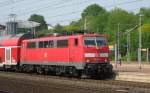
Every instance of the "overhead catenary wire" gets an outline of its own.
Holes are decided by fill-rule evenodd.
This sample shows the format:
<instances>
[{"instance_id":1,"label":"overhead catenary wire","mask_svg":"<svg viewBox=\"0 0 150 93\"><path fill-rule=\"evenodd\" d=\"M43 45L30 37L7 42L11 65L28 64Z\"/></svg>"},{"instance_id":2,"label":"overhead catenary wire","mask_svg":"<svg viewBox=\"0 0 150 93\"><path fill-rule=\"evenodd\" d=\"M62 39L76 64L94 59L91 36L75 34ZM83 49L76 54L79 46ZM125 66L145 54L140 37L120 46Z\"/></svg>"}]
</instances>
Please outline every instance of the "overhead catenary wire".
<instances>
[{"instance_id":1,"label":"overhead catenary wire","mask_svg":"<svg viewBox=\"0 0 150 93\"><path fill-rule=\"evenodd\" d=\"M75 14L75 13L78 13L83 11L73 11L73 12L69 12L69 13L58 14L59 15L52 16L48 18L58 17L58 16L62 16L62 15ZM127 3L131 3L131 2L127 2L127 3L120 3L116 5L127 4ZM139 0L132 1L132 3L136 1L139 1ZM111 7L115 6L115 5L112 6ZM108 6L105 6L105 7L108 7ZM110 7L110 5L109 6ZM141 1L141 0L140 0Z\"/></svg>"},{"instance_id":2,"label":"overhead catenary wire","mask_svg":"<svg viewBox=\"0 0 150 93\"><path fill-rule=\"evenodd\" d=\"M72 19L67 19L59 20L59 23L60 22L64 22L73 21L77 21L81 19L79 18L76 18ZM57 23L58 21L52 21L53 23Z\"/></svg>"},{"instance_id":3,"label":"overhead catenary wire","mask_svg":"<svg viewBox=\"0 0 150 93\"><path fill-rule=\"evenodd\" d=\"M145 0L133 0L135 1L122 2L117 4L113 4L105 6L103 7L114 7L120 5L124 5L133 3L137 2L141 1L140 2ZM25 13L19 14L19 16L26 16L26 15L31 13L35 11L42 12L40 11L45 11L45 8L49 8L49 6L45 6L47 7L42 7L38 9L29 11ZM59 14L52 16L46 18L53 18L66 15L71 14L79 13L83 11L74 11L72 12ZM68 7L76 4L72 3L70 4L64 5L50 8L52 9L56 9L55 10L65 7ZM86 0L81 2L85 3L83 2L89 2L89 0ZM78 3L79 3L79 2L78 1ZM56 5L57 5L57 4L56 3Z\"/></svg>"},{"instance_id":4,"label":"overhead catenary wire","mask_svg":"<svg viewBox=\"0 0 150 93\"><path fill-rule=\"evenodd\" d=\"M65 5L58 6L56 5L61 5L57 3L52 6L51 5L43 7L36 9L26 12L23 12L18 15L20 15L25 16L25 15L30 13L36 12L40 13L38 12L46 11L47 8L49 8L54 10L61 9L65 7L70 7L68 6L77 5L73 3L69 4L67 4L66 6L66 2L60 4L65 4ZM80 1L80 4L88 2L90 0L83 0L85 1ZM74 0L71 0L68 2L72 1ZM52 8L50 8L50 7L51 7ZM46 9L45 10L45 8L46 8ZM23 14L24 14L24 15L23 15Z\"/></svg>"},{"instance_id":5,"label":"overhead catenary wire","mask_svg":"<svg viewBox=\"0 0 150 93\"><path fill-rule=\"evenodd\" d=\"M144 1L142 0L135 0L133 1L127 2L115 4L116 5L109 5L104 7L115 7L117 5L122 5L132 3L134 3L138 1ZM57 17L70 14L73 14L78 13L83 11L74 11L72 12L60 14L54 16L48 17L51 18ZM62 8L61 6L60 8Z\"/></svg>"},{"instance_id":6,"label":"overhead catenary wire","mask_svg":"<svg viewBox=\"0 0 150 93\"><path fill-rule=\"evenodd\" d=\"M119 4L104 6L107 7L115 7L117 5L123 5L131 3L134 3L138 1L144 1L142 0L136 0L128 2L118 3ZM53 16L47 18L53 18L65 15L69 15L70 13L70 15L75 14L80 12L84 12L82 11L75 11L73 12L60 14Z\"/></svg>"},{"instance_id":7,"label":"overhead catenary wire","mask_svg":"<svg viewBox=\"0 0 150 93\"><path fill-rule=\"evenodd\" d=\"M36 9L26 12L21 13L18 15L23 16L25 16L27 14L38 11L39 12L44 11L45 8L47 8L52 7L50 5L45 7L45 6L44 4L44 7L43 7ZM118 5L122 5L126 4L133 3L140 1L144 1L142 0L133 0L135 1L131 1L119 3L114 5L115 4L113 4L106 6L103 7L113 7ZM57 6L57 4L53 5L58 7L53 7L50 9L56 9L54 10L58 9L71 6L76 4L72 3L71 4L59 6ZM89 0L85 0L81 2L80 3L80 4L83 3L89 2ZM78 3L79 3L79 2L78 1ZM62 2L62 4L63 4L63 3ZM48 5L48 4L47 3L47 5ZM28 9L27 8L27 10L28 10Z\"/></svg>"},{"instance_id":8,"label":"overhead catenary wire","mask_svg":"<svg viewBox=\"0 0 150 93\"><path fill-rule=\"evenodd\" d=\"M119 5L124 5L133 3L142 1L144 0L133 0L135 1L122 2L117 4L113 4L105 6L103 6L107 8L108 7L115 7ZM66 7L68 7L76 4L72 3L71 4L65 5L54 7L50 8L52 9L56 9L54 10L60 9ZM39 11L37 12L46 11L42 9L49 8L49 6L46 7L44 7L37 9L31 11L26 13L21 13L24 14L23 16L26 14L28 14L32 12ZM89 2L91 0L85 0L81 2L80 3L80 4ZM77 11L76 13L78 13ZM79 3L79 2L78 1L78 3ZM80 12L80 11L79 10L79 12ZM61 16L61 15L60 14L60 16Z\"/></svg>"},{"instance_id":9,"label":"overhead catenary wire","mask_svg":"<svg viewBox=\"0 0 150 93\"><path fill-rule=\"evenodd\" d=\"M36 11L40 12L44 10L40 10L36 9L37 10L26 12L22 12L24 13L19 14L19 16L26 16L28 14L32 13ZM53 9L56 9L54 10L61 8L65 7L63 6L67 7L68 6L65 5L61 6L53 7ZM80 2L80 5L82 3L86 3L84 2L87 1L89 0L84 0L85 1L83 2ZM7 17L3 18L5 19L9 18ZM70 13L64 13L67 14L72 14ZM71 5L74 5L72 2ZM53 6L59 5L57 4ZM57 14L56 16L58 16ZM64 2L64 4L65 4L65 3ZM40 9L41 9L41 8L40 7ZM51 9L52 9L52 8L51 7ZM73 12L72 11L72 13L73 13ZM77 13L77 12L76 11L76 13ZM18 15L18 14L17 13L17 15ZM60 16L61 16L61 15L60 14ZM53 15L53 17L54 17L54 16Z\"/></svg>"},{"instance_id":10,"label":"overhead catenary wire","mask_svg":"<svg viewBox=\"0 0 150 93\"><path fill-rule=\"evenodd\" d=\"M16 0L18 1L12 0L8 0L6 1L0 2L0 7L5 7L11 5L9 4L19 3L24 1L26 0Z\"/></svg>"}]
</instances>

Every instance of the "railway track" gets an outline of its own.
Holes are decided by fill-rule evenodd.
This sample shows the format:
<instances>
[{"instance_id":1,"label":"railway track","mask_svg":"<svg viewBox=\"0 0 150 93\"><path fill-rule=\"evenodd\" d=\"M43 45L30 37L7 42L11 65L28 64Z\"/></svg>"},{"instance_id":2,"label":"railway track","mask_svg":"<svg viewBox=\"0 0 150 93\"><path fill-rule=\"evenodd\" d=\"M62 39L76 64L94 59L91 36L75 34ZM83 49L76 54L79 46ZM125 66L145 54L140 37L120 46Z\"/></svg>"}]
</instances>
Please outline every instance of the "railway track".
<instances>
[{"instance_id":1,"label":"railway track","mask_svg":"<svg viewBox=\"0 0 150 93\"><path fill-rule=\"evenodd\" d=\"M139 82L126 81L116 80L110 80L112 79L104 80L99 80L89 79L85 79L71 78L67 77L55 76L44 75L30 74L22 73L10 72L6 72L0 71L0 76L3 74L8 74L9 77L10 73L12 75L19 75L20 76L21 75L22 76L38 78L49 79L53 79L67 81L65 80L69 81L73 81L77 82L75 81L82 82L87 82L91 83L104 84L114 85L127 86L131 87L134 86L132 87L146 88L150 88L150 83L142 83L142 84Z\"/></svg>"},{"instance_id":2,"label":"railway track","mask_svg":"<svg viewBox=\"0 0 150 93\"><path fill-rule=\"evenodd\" d=\"M16 82L17 83L23 87L24 85L27 89L27 86L31 86L34 88L29 90L32 91L33 91L33 89L37 87L40 88L39 93L43 90L51 91L51 93L64 93L62 92L69 93L97 93L101 92L106 93L150 93L150 85L149 83L145 83L131 82L123 81L105 80L100 80L82 79L70 78L54 76L36 75L20 73L8 72L0 72L0 78L4 79L2 80L4 81L0 81L1 82L6 81L12 82L12 84ZM30 92L33 93L38 93L37 91L35 92ZM48 92L44 91L46 92L44 93L50 93ZM18 86L17 84L16 87ZM0 88L1 90L1 86ZM18 91L17 93L19 93ZM1 84L2 86L2 83Z\"/></svg>"}]
</instances>

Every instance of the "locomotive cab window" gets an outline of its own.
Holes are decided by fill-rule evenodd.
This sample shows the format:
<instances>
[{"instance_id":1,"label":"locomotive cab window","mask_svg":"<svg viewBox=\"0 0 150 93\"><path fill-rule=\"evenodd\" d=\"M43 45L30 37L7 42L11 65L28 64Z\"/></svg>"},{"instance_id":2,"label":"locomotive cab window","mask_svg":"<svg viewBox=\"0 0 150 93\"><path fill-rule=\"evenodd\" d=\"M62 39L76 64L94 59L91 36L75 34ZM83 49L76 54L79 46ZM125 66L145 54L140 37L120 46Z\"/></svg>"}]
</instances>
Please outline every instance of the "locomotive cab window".
<instances>
[{"instance_id":1,"label":"locomotive cab window","mask_svg":"<svg viewBox=\"0 0 150 93\"><path fill-rule=\"evenodd\" d=\"M85 46L96 46L95 39L96 38L90 37L86 37L85 36L84 41Z\"/></svg>"},{"instance_id":2,"label":"locomotive cab window","mask_svg":"<svg viewBox=\"0 0 150 93\"><path fill-rule=\"evenodd\" d=\"M28 42L27 44L27 48L36 48L36 43L34 42Z\"/></svg>"},{"instance_id":3,"label":"locomotive cab window","mask_svg":"<svg viewBox=\"0 0 150 93\"><path fill-rule=\"evenodd\" d=\"M57 47L60 48L68 47L68 40L57 40Z\"/></svg>"},{"instance_id":4,"label":"locomotive cab window","mask_svg":"<svg viewBox=\"0 0 150 93\"><path fill-rule=\"evenodd\" d=\"M96 46L101 47L102 46L106 46L106 41L105 37L86 37L85 36L84 41L85 46Z\"/></svg>"},{"instance_id":5,"label":"locomotive cab window","mask_svg":"<svg viewBox=\"0 0 150 93\"><path fill-rule=\"evenodd\" d=\"M97 46L106 46L106 41L105 37L96 37L96 40Z\"/></svg>"}]
</instances>

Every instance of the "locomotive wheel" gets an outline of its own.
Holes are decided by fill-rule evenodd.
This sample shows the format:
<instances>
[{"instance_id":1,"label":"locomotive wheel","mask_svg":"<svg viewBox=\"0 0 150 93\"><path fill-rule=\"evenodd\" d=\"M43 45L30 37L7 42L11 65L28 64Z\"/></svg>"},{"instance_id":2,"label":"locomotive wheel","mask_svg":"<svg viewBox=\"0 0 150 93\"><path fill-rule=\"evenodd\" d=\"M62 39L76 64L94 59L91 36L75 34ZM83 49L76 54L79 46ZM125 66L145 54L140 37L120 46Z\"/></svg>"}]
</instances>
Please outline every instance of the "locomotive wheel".
<instances>
[{"instance_id":1,"label":"locomotive wheel","mask_svg":"<svg viewBox=\"0 0 150 93\"><path fill-rule=\"evenodd\" d=\"M16 70L16 72L22 72L22 67L20 66L18 66Z\"/></svg>"},{"instance_id":2,"label":"locomotive wheel","mask_svg":"<svg viewBox=\"0 0 150 93\"><path fill-rule=\"evenodd\" d=\"M34 67L31 65L30 65L26 67L26 71L27 73L31 73L34 72Z\"/></svg>"},{"instance_id":3,"label":"locomotive wheel","mask_svg":"<svg viewBox=\"0 0 150 93\"><path fill-rule=\"evenodd\" d=\"M73 76L79 78L81 78L82 74L82 70L77 70L75 67L73 70Z\"/></svg>"},{"instance_id":4,"label":"locomotive wheel","mask_svg":"<svg viewBox=\"0 0 150 93\"><path fill-rule=\"evenodd\" d=\"M25 74L26 70L26 65L22 65L22 70L21 68L22 72L24 72Z\"/></svg>"},{"instance_id":5,"label":"locomotive wheel","mask_svg":"<svg viewBox=\"0 0 150 93\"><path fill-rule=\"evenodd\" d=\"M47 75L49 74L49 69L50 68L46 67L44 69L44 74Z\"/></svg>"},{"instance_id":6,"label":"locomotive wheel","mask_svg":"<svg viewBox=\"0 0 150 93\"><path fill-rule=\"evenodd\" d=\"M35 68L37 69L36 70L38 74L42 74L43 72L42 68L39 66Z\"/></svg>"},{"instance_id":7,"label":"locomotive wheel","mask_svg":"<svg viewBox=\"0 0 150 93\"><path fill-rule=\"evenodd\" d=\"M62 75L61 74L60 67L56 67L55 70L55 74L58 76Z\"/></svg>"},{"instance_id":8,"label":"locomotive wheel","mask_svg":"<svg viewBox=\"0 0 150 93\"><path fill-rule=\"evenodd\" d=\"M68 70L67 76L72 77L76 77L80 78L81 77L81 73L79 72L82 72L78 70L74 67L69 67Z\"/></svg>"}]
</instances>

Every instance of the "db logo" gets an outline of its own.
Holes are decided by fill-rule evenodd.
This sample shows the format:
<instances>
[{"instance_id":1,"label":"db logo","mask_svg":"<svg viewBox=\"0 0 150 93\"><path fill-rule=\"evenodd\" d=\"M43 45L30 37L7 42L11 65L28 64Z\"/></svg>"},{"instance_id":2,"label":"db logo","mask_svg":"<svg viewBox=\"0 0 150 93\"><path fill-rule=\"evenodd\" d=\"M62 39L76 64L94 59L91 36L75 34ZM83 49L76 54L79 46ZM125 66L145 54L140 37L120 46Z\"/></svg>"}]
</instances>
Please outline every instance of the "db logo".
<instances>
[{"instance_id":1,"label":"db logo","mask_svg":"<svg viewBox=\"0 0 150 93\"><path fill-rule=\"evenodd\" d=\"M47 58L48 54L46 53L44 53L44 58Z\"/></svg>"}]
</instances>

